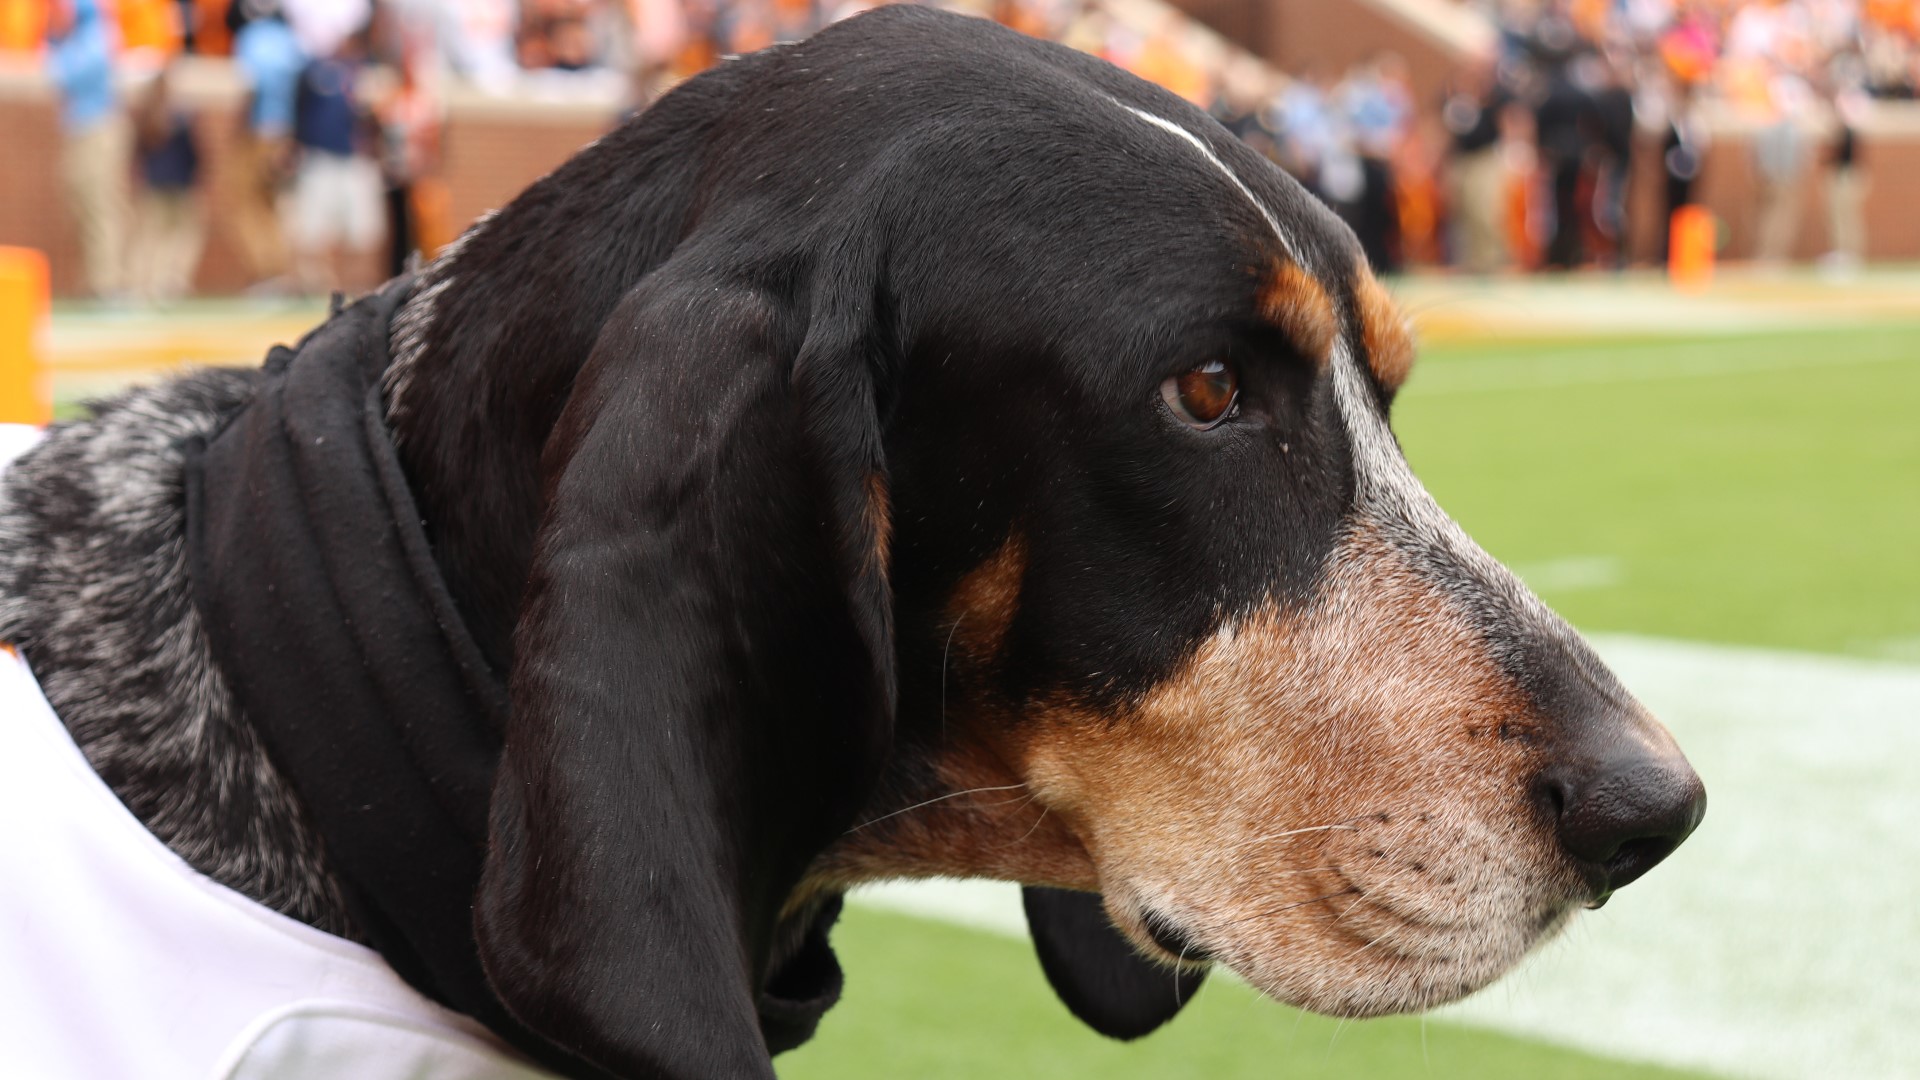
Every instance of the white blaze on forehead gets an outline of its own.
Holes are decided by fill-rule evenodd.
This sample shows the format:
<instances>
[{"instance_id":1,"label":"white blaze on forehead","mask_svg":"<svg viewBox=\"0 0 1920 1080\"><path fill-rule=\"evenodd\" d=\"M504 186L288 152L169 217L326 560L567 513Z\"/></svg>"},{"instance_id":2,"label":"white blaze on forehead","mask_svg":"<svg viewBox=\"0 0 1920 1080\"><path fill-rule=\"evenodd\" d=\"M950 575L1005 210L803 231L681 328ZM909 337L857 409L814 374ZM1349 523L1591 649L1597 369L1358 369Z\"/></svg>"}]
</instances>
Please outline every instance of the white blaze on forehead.
<instances>
[{"instance_id":1,"label":"white blaze on forehead","mask_svg":"<svg viewBox=\"0 0 1920 1080\"><path fill-rule=\"evenodd\" d=\"M1276 218L1254 194L1200 138L1177 124L1116 100L1116 105L1152 126L1171 134L1187 143L1195 150L1237 189L1253 206L1278 239L1290 260L1305 268L1307 265L1289 237L1281 228Z\"/></svg>"}]
</instances>

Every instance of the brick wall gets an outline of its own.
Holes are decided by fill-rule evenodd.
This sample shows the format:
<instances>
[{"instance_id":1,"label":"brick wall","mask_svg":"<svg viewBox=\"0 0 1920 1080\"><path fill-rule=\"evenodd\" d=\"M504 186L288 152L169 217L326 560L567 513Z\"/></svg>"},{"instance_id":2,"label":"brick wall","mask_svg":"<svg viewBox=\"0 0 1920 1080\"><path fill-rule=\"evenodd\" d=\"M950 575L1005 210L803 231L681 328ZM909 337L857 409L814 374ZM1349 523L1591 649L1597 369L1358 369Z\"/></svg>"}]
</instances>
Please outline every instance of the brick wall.
<instances>
[{"instance_id":1,"label":"brick wall","mask_svg":"<svg viewBox=\"0 0 1920 1080\"><path fill-rule=\"evenodd\" d=\"M0 152L5 156L0 165L0 244L37 248L48 253L55 293L71 293L78 279L78 251L73 229L62 208L58 171L60 141L56 113L50 100L12 97L0 100L0 131L6 132Z\"/></svg>"},{"instance_id":2,"label":"brick wall","mask_svg":"<svg viewBox=\"0 0 1920 1080\"><path fill-rule=\"evenodd\" d=\"M444 174L448 185L451 213L455 222L464 223L511 200L521 190L565 161L578 149L608 131L615 119L610 110L574 107L551 110L497 107L478 104L451 111L444 138Z\"/></svg>"},{"instance_id":3,"label":"brick wall","mask_svg":"<svg viewBox=\"0 0 1920 1080\"><path fill-rule=\"evenodd\" d=\"M456 227L503 203L613 125L616 111L606 103L497 101L461 92L451 97L444 133L444 174ZM42 80L26 72L0 70L0 74L0 244L32 247L48 252L57 296L81 292L80 254L73 224L65 209L59 182L60 137L56 104ZM233 293L249 285L232 241L221 224L218 207L228 182L233 140L239 126L240 91L223 65L202 61L175 77L183 99L195 112L195 132L202 155L202 189L211 221L196 284L201 291L217 294Z\"/></svg>"},{"instance_id":4,"label":"brick wall","mask_svg":"<svg viewBox=\"0 0 1920 1080\"><path fill-rule=\"evenodd\" d=\"M1407 0L1171 0L1178 8L1283 70L1297 74L1316 68L1333 74L1384 51L1396 52L1406 60L1416 93L1429 101L1438 94L1447 77L1468 53L1493 47L1495 34L1474 15L1451 10L1450 4L1424 6L1427 19L1439 19L1437 26L1420 18L1423 5Z\"/></svg>"}]
</instances>

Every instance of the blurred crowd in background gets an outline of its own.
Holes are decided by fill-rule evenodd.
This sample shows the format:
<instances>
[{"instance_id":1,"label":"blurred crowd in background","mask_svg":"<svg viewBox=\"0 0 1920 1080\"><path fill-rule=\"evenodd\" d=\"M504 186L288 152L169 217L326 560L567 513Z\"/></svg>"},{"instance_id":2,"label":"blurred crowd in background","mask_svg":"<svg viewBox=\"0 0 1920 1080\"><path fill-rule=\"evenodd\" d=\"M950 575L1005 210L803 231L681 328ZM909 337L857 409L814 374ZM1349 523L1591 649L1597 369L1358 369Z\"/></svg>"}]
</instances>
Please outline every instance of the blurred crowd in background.
<instances>
[{"instance_id":1,"label":"blurred crowd in background","mask_svg":"<svg viewBox=\"0 0 1920 1080\"><path fill-rule=\"evenodd\" d=\"M1708 107L1750 123L1760 194L1760 259L1783 260L1796 234L1807 176L1824 168L1834 268L1860 260L1863 144L1859 121L1875 98L1912 98L1920 78L1920 0L1469 0L1500 28L1496 44L1461 67L1438 96L1416 94L1405 60L1389 52L1344 70L1277 71L1153 0L943 0L949 6L1102 56L1211 110L1230 130L1301 179L1351 224L1379 270L1451 265L1473 271L1625 265L1628 187L1658 174L1665 211L1689 205L1705 159ZM218 195L219 212L260 291L302 293L373 285L351 279L353 256L386 246L385 269L396 273L414 250L432 251L457 226L435 219L434 182L447 87L500 96L619 98L631 109L726 56L797 38L872 5L872 0L0 0L0 57L44 66L61 93L63 190L80 232L90 288L99 297L166 302L188 290L208 223L196 131L169 78L180 55L230 56L248 91L233 182ZM1641 154L1658 155L1658 171L1635 167Z\"/></svg>"},{"instance_id":2,"label":"blurred crowd in background","mask_svg":"<svg viewBox=\"0 0 1920 1080\"><path fill-rule=\"evenodd\" d=\"M43 64L59 89L65 142L61 180L79 231L90 291L110 300L165 302L187 292L207 227L195 126L170 88L169 72L183 55L230 57L248 89L244 128L236 139L237 179L218 192L218 224L230 231L260 294L306 294L375 284L352 277L364 254L385 243L387 271L397 273L414 250L432 251L454 228L435 219L433 194L446 87L503 97L615 99L632 109L728 55L800 38L872 4L813 0L0 0L0 54ZM1204 105L1228 49L1169 8L1149 3L1125 19L1109 4L1069 0L959 0L948 5L1101 54Z\"/></svg>"},{"instance_id":3,"label":"blurred crowd in background","mask_svg":"<svg viewBox=\"0 0 1920 1080\"><path fill-rule=\"evenodd\" d=\"M1830 249L1822 262L1840 272L1858 265L1864 252L1862 119L1874 98L1913 98L1920 79L1920 2L1890 0L1481 0L1500 30L1497 45L1459 68L1437 101L1416 100L1402 59L1389 53L1345 71L1306 70L1267 84L1228 70L1216 111L1229 126L1304 181L1349 221L1379 268L1392 271L1409 263L1459 266L1474 271L1624 265L1628 260L1627 197L1642 153L1658 157L1660 220L1693 202L1710 139L1706 109L1750 129L1758 191L1758 261L1785 261L1799 229L1806 184L1824 170Z\"/></svg>"}]
</instances>

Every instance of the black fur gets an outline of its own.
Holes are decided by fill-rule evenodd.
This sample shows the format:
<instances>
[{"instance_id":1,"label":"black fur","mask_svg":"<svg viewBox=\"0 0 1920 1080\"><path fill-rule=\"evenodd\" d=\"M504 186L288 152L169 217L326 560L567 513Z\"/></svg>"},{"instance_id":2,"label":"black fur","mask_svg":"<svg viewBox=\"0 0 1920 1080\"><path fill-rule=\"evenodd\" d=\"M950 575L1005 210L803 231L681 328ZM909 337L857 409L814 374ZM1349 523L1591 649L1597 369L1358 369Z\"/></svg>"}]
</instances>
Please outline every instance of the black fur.
<instances>
[{"instance_id":1,"label":"black fur","mask_svg":"<svg viewBox=\"0 0 1920 1080\"><path fill-rule=\"evenodd\" d=\"M1355 241L1311 196L1183 101L1094 59L972 19L898 6L865 14L802 42L731 61L689 82L476 225L428 269L392 328L387 414L449 589L490 663L510 675L511 710L474 930L492 985L519 1019L557 1045L616 1076L773 1076L754 996L832 897L796 895L814 861L857 820L921 799L945 735L946 602L957 582L1018 532L1027 548L1020 604L984 692L1009 707L1062 696L1095 708L1124 704L1165 679L1225 617L1309 596L1355 505L1354 453L1329 381L1256 311L1262 280L1290 242L1350 322ZM163 838L220 880L323 928L347 931L319 846L223 690L178 589L177 453L172 444L247 399L247 375L177 382L64 431L9 478L0 534L20 556L0 567L0 632L18 640L101 773ZM1149 1030L1179 1007L1173 980L1078 978L1139 965L1084 898L1035 920L1052 977L1082 1014L1122 1036ZM1241 417L1209 432L1182 426L1158 400L1161 380L1217 357L1241 372ZM184 419L159 417L137 452L154 472L126 511L104 455L135 407L185 395ZM158 592L66 615L91 575L157 582ZM212 774L233 797L182 814L169 799ZM1136 108L1198 139L1252 190L1251 200L1182 138L1139 118ZM75 619L115 623L110 642Z\"/></svg>"},{"instance_id":2,"label":"black fur","mask_svg":"<svg viewBox=\"0 0 1920 1080\"><path fill-rule=\"evenodd\" d=\"M1349 236L1303 191L1180 100L1094 59L973 20L900 7L875 12L803 42L731 61L676 91L475 227L430 269L396 325L389 416L449 583L485 652L513 672L513 719L494 801L495 842L476 916L488 970L520 1017L581 1055L644 1075L761 1074L748 991L764 973L779 905L879 782L879 805L905 802L938 734L942 598L1018 524L1034 541L1030 583L1000 676L1008 698L1056 690L1114 702L1154 684L1223 613L1309 588L1351 495L1332 398L1278 332L1251 314L1277 242L1257 209L1178 141L1125 112L1123 102L1198 131L1290 224L1330 280L1346 281L1356 260ZM1200 437L1170 421L1153 396L1163 377L1220 354L1243 364L1252 424ZM891 571L869 556L876 538L862 515L870 476L893 491ZM741 972L746 978L656 981L596 958L649 956L646 968ZM687 811L752 793L721 823ZM1110 929L1083 952L1131 956ZM682 1037L638 1037L634 1018ZM1155 992L1159 1019L1178 1003Z\"/></svg>"},{"instance_id":3,"label":"black fur","mask_svg":"<svg viewBox=\"0 0 1920 1080\"><path fill-rule=\"evenodd\" d=\"M751 996L783 940L797 940L812 908L778 915L812 859L868 804L910 798L937 737L940 597L1018 525L1034 538L1032 581L1001 675L1010 698L1056 689L1113 701L1163 678L1186 640L1270 592L1277 560L1304 591L1345 506L1339 422L1286 341L1247 314L1274 242L1254 206L1196 168L1190 150L1121 111L1122 102L1180 122L1249 179L1337 279L1354 261L1350 240L1316 202L1178 99L1096 60L974 20L901 7L874 12L805 42L730 61L687 84L476 225L428 269L394 325L388 416L451 591L488 659L512 675L514 715L494 800L494 843L476 913L483 958L511 1008L558 1044L620 1074L765 1075ZM212 373L134 394L65 429L12 473L0 526L16 538L0 632L24 646L56 707L109 783L159 835L216 879L324 929L353 934L319 842L233 704L199 637L179 561L179 446L246 402L251 375ZM1244 363L1251 408L1292 433L1289 468L1250 468L1264 437L1179 430L1152 401L1161 378L1222 353ZM116 608L78 600L76 586L109 573L148 587ZM100 457L129 437L154 481L132 487ZM131 529L144 529L47 574L49 553ZM874 482L892 495L890 549L867 514ZM169 644L98 643L75 621ZM1111 931L1082 945L1107 960L1131 954ZM1225 499L1266 509L1258 523L1217 512ZM1197 577L1187 561L1200 550L1231 556Z\"/></svg>"}]
</instances>

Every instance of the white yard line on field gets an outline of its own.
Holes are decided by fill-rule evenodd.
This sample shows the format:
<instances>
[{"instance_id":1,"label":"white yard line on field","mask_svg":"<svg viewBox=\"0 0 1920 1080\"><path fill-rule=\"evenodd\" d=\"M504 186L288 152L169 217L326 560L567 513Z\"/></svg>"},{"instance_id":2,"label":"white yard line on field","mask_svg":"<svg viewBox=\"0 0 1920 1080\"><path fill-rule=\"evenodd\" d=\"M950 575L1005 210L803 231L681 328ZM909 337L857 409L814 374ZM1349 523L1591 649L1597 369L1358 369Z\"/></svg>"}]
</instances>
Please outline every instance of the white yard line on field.
<instances>
[{"instance_id":1,"label":"white yard line on field","mask_svg":"<svg viewBox=\"0 0 1920 1080\"><path fill-rule=\"evenodd\" d=\"M1511 568L1530 588L1540 592L1559 592L1611 588L1623 584L1625 577L1621 560L1611 556L1571 556L1535 562L1514 564Z\"/></svg>"},{"instance_id":2,"label":"white yard line on field","mask_svg":"<svg viewBox=\"0 0 1920 1080\"><path fill-rule=\"evenodd\" d=\"M1857 354L1810 351L1800 356L1756 359L1726 356L1724 344L1701 343L1698 355L1688 355L1679 348L1663 348L1657 355L1619 346L1612 350L1584 349L1577 353L1560 352L1550 361L1526 354L1451 359L1415 366L1406 392L1420 396L1440 396L1572 386L1603 385L1756 374L1914 360L1911 355L1888 353Z\"/></svg>"},{"instance_id":3,"label":"white yard line on field","mask_svg":"<svg viewBox=\"0 0 1920 1080\"><path fill-rule=\"evenodd\" d=\"M1594 642L1629 687L1671 726L1708 785L1711 806L1704 826L1673 859L1589 914L1512 976L1442 1016L1617 1056L1767 1080L1920 1078L1920 793L1920 666L1613 636ZM993 884L934 883L863 890L854 900L1007 933L1024 930L1017 889Z\"/></svg>"},{"instance_id":4,"label":"white yard line on field","mask_svg":"<svg viewBox=\"0 0 1920 1080\"><path fill-rule=\"evenodd\" d=\"M1865 646L1869 655L1875 655L1883 659L1914 663L1920 663L1920 636L1907 636L1866 642Z\"/></svg>"}]
</instances>

